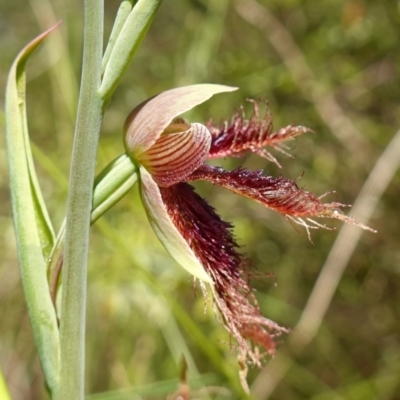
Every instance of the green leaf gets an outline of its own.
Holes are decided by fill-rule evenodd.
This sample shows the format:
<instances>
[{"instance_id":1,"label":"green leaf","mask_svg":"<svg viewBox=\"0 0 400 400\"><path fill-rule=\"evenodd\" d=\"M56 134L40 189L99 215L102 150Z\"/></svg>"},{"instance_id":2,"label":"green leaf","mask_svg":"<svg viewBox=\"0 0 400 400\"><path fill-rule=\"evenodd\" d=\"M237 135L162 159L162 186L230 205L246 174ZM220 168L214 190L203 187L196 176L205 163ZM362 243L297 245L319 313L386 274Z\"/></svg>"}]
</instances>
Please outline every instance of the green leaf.
<instances>
[{"instance_id":1,"label":"green leaf","mask_svg":"<svg viewBox=\"0 0 400 400\"><path fill-rule=\"evenodd\" d=\"M53 241L53 231L37 180L33 164L26 119L25 96L25 65L29 57L38 45L59 25L59 23L30 42L18 55L11 68L8 78L6 90L6 128L7 150L13 217L16 236L19 261L23 286L36 345L42 365L47 383L52 392L57 387L60 357L59 334L55 312L50 296L46 272L46 262L45 257L49 254Z\"/></svg>"},{"instance_id":2,"label":"green leaf","mask_svg":"<svg viewBox=\"0 0 400 400\"><path fill-rule=\"evenodd\" d=\"M130 13L132 10L132 4L133 0L122 0L117 14L109 40L107 44L106 50L103 57L102 64L102 73L104 73L106 67L113 49L123 26Z\"/></svg>"},{"instance_id":3,"label":"green leaf","mask_svg":"<svg viewBox=\"0 0 400 400\"><path fill-rule=\"evenodd\" d=\"M103 99L107 99L111 97L113 91L121 78L129 63L138 48L146 33L160 5L162 0L139 0L134 7L126 19L113 48L103 75L103 79L99 91L100 95Z\"/></svg>"},{"instance_id":4,"label":"green leaf","mask_svg":"<svg viewBox=\"0 0 400 400\"><path fill-rule=\"evenodd\" d=\"M19 117L12 116L19 119L19 127L23 136L23 145L19 149L19 157L26 157L26 164L28 169L31 187L31 191L25 192L25 200L31 201L34 207L37 226L40 238L44 258L46 259L50 254L54 241L55 236L54 231L43 197L37 177L32 154L28 129L26 112L25 83L26 78L25 73L25 65L28 58L33 50L30 46L34 41L33 41L19 54L10 72L9 79L10 82L14 66L16 67L15 74L15 80L7 86L7 96L9 96L9 92L8 88L15 85L12 90L17 90L18 108ZM31 194L31 198L28 200L27 193ZM27 54L23 53L26 48L29 53ZM49 30L53 31L59 24ZM5 118L8 119L8 114ZM19 62L17 61L20 56Z\"/></svg>"}]
</instances>

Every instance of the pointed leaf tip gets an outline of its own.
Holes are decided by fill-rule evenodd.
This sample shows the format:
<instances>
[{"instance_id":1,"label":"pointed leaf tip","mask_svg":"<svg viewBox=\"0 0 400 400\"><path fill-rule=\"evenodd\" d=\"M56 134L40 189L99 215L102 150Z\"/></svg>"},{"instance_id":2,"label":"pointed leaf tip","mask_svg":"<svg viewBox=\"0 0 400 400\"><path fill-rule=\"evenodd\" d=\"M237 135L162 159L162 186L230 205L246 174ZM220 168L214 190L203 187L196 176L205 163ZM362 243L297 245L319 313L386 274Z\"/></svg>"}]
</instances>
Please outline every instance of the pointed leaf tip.
<instances>
[{"instance_id":1,"label":"pointed leaf tip","mask_svg":"<svg viewBox=\"0 0 400 400\"><path fill-rule=\"evenodd\" d=\"M39 35L26 45L20 52L17 56L14 62L13 67L19 66L17 65L19 64L23 64L29 57L32 53L42 42L45 38L61 25L62 21L63 20L61 20L44 32Z\"/></svg>"},{"instance_id":2,"label":"pointed leaf tip","mask_svg":"<svg viewBox=\"0 0 400 400\"><path fill-rule=\"evenodd\" d=\"M237 88L228 86L213 84L198 84L173 89L166 91L142 103L133 110L126 119L124 126L124 141L127 152L135 157L148 150L156 141L174 118L211 98L215 94L237 90Z\"/></svg>"}]
</instances>

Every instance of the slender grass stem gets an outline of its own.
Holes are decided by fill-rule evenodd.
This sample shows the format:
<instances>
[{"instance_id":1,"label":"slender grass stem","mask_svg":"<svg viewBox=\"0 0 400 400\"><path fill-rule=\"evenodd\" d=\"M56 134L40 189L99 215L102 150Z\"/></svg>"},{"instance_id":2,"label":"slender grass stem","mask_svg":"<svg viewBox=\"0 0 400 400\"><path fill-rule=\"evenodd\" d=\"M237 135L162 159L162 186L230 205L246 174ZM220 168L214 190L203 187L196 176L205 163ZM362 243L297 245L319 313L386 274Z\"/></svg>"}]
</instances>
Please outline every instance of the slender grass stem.
<instances>
[{"instance_id":1,"label":"slender grass stem","mask_svg":"<svg viewBox=\"0 0 400 400\"><path fill-rule=\"evenodd\" d=\"M101 127L103 102L98 94L101 80L102 47L103 39L103 0L86 0L84 4L84 40L83 63L80 94L70 176L70 187L68 197L66 231L63 273L63 291L62 295L60 332L61 336L61 370L60 383L55 400L84 400L85 334L86 294L87 267L89 234L92 203L92 192L99 132Z\"/></svg>"}]
</instances>

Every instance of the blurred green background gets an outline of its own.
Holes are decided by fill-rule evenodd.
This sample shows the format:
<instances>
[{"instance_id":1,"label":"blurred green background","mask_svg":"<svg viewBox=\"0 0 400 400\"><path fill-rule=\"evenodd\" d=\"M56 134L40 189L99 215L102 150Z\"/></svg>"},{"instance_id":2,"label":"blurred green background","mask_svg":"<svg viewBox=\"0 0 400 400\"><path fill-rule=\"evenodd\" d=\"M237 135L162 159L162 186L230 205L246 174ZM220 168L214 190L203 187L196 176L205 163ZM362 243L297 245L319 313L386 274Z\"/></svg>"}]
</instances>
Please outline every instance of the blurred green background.
<instances>
[{"instance_id":1,"label":"blurred green background","mask_svg":"<svg viewBox=\"0 0 400 400\"><path fill-rule=\"evenodd\" d=\"M307 126L316 131L289 143L293 158L274 152L284 169L256 157L218 162L228 169L242 165L295 179L301 176L299 185L319 195L334 189L328 200L353 204L367 178L400 126L400 0L345 0L316 2L312 0L165 0L136 56L115 93L104 119L97 164L99 170L122 152L121 127L126 116L134 106L153 94L179 85L208 82L239 86L241 91L217 96L187 115L193 121L222 121L243 103L249 115L252 109L245 98L268 100L276 128L293 123ZM202 295L195 296L190 278L163 249L148 225L136 188L92 227L91 234L87 324L87 392L94 399L164 399L176 390L182 353L186 357L193 398L241 399L235 350L209 306L205 314ZM267 362L267 370L250 369L249 382L256 399L400 399L400 232L399 203L400 175L396 172L368 222L379 234L364 233L343 273L333 270L340 283L329 303L318 333L310 335L308 347L283 337L275 360ZM81 1L0 0L1 85L3 91L8 70L16 54L29 40L61 18L64 25L28 63L28 116L37 169L55 227L59 227L64 216L81 59L82 9ZM295 229L284 218L248 201L206 184L197 184L198 189L235 228L235 236L260 273L274 273L274 277L254 282L263 315L291 329L298 323L320 273L339 231L312 231L312 245L303 229ZM0 135L0 366L14 400L47 398L29 324L20 281L10 209L4 137ZM106 39L119 5L117 0L105 1ZM388 159L382 171L389 174L395 171L396 160ZM328 221L329 226L340 228L340 223Z\"/></svg>"}]
</instances>

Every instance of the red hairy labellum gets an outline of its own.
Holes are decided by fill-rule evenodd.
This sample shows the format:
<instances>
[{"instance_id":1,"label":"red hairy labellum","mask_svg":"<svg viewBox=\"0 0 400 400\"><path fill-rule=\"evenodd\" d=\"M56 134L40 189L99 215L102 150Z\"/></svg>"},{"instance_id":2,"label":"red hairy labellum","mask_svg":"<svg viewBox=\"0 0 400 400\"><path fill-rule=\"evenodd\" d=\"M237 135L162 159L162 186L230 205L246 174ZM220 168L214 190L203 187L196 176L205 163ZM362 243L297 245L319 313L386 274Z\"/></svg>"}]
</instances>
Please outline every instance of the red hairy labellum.
<instances>
[{"instance_id":1,"label":"red hairy labellum","mask_svg":"<svg viewBox=\"0 0 400 400\"><path fill-rule=\"evenodd\" d=\"M241 168L231 171L226 171L219 167L214 167L204 164L188 177L188 181L195 180L206 180L223 187L243 196L253 199L265 206L284 215L292 221L305 227L308 233L309 228L326 227L310 219L310 217L324 217L338 219L358 226L364 229L372 231L372 229L341 213L340 208L347 206L338 202L328 203L322 203L320 199L324 196L317 197L312 193L299 188L295 181L282 177L273 177L264 175L262 171L251 171Z\"/></svg>"},{"instance_id":2,"label":"red hairy labellum","mask_svg":"<svg viewBox=\"0 0 400 400\"><path fill-rule=\"evenodd\" d=\"M253 114L249 120L245 119L244 111L242 107L240 112L236 112L229 123L226 121L219 127L214 126L209 122L207 126L212 135L212 141L209 158L221 158L229 156L241 156L247 152L252 152L273 162L280 167L280 165L274 156L264 149L267 146L272 147L288 155L279 145L300 135L307 132L312 132L310 129L302 126L294 126L290 125L273 133L272 115L267 112L263 119L259 118L258 102L252 101L254 109Z\"/></svg>"},{"instance_id":3,"label":"red hairy labellum","mask_svg":"<svg viewBox=\"0 0 400 400\"><path fill-rule=\"evenodd\" d=\"M214 295L215 302L222 316L224 324L227 329L236 340L242 357L251 361L259 366L262 357L257 349L251 345L263 347L270 355L274 354L275 346L274 336L278 335L287 330L262 316L251 288L244 276L247 263L237 251L238 246L231 233L232 226L220 218L206 201L196 194L191 186L186 183L179 183L167 188L160 188L161 195L169 216L178 230L185 239L207 272L212 278L214 284L212 288Z\"/></svg>"},{"instance_id":4,"label":"red hairy labellum","mask_svg":"<svg viewBox=\"0 0 400 400\"><path fill-rule=\"evenodd\" d=\"M328 216L332 213L332 209L336 209L342 205L338 203L324 204L314 195L309 192L301 190L297 185L295 181L282 177L275 177L264 175L262 171L252 171L240 168L232 171L226 171L219 167L215 167L204 164L189 176L189 180L206 180L230 190L234 192L257 201L266 206L282 214L288 214L294 216Z\"/></svg>"}]
</instances>

